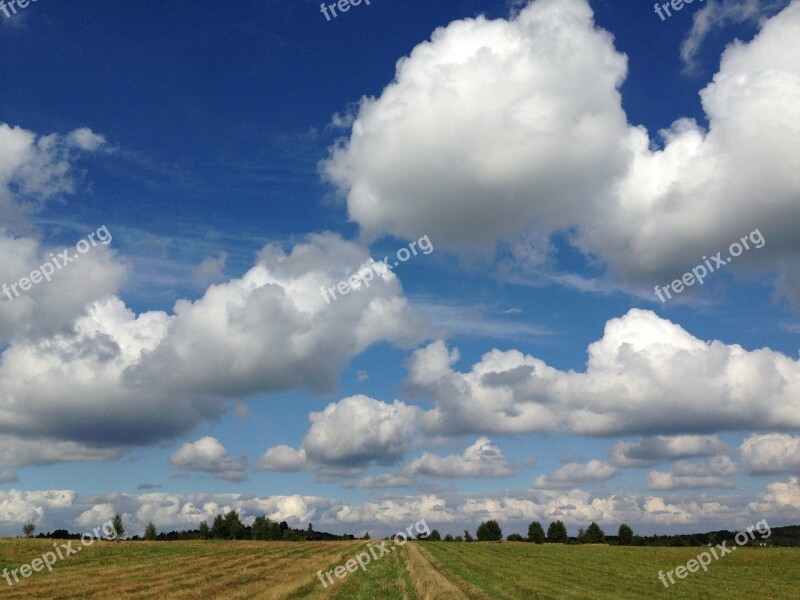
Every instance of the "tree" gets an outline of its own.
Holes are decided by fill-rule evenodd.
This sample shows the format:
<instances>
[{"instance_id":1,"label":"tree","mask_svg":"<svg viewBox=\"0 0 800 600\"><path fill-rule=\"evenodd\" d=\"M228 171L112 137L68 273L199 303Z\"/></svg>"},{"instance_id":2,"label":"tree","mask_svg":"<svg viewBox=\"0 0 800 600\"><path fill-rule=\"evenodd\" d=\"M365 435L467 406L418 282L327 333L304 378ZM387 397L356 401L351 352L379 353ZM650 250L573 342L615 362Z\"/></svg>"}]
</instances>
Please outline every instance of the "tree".
<instances>
[{"instance_id":1,"label":"tree","mask_svg":"<svg viewBox=\"0 0 800 600\"><path fill-rule=\"evenodd\" d=\"M632 545L633 541L633 531L626 523L622 523L619 528L618 537L619 545L628 546Z\"/></svg>"},{"instance_id":2,"label":"tree","mask_svg":"<svg viewBox=\"0 0 800 600\"><path fill-rule=\"evenodd\" d=\"M157 533L155 525L151 521L146 527L143 538L146 541L155 541Z\"/></svg>"},{"instance_id":3,"label":"tree","mask_svg":"<svg viewBox=\"0 0 800 600\"><path fill-rule=\"evenodd\" d=\"M544 543L545 539L545 534L542 525L538 521L534 521L529 525L528 532L528 536L527 541L530 542L540 544Z\"/></svg>"},{"instance_id":4,"label":"tree","mask_svg":"<svg viewBox=\"0 0 800 600\"><path fill-rule=\"evenodd\" d=\"M126 534L121 515L118 513L113 517L111 525L115 536L115 540L120 541Z\"/></svg>"},{"instance_id":5,"label":"tree","mask_svg":"<svg viewBox=\"0 0 800 600\"><path fill-rule=\"evenodd\" d=\"M450 534L448 534L444 537L443 541L446 542L453 542L454 540L453 536Z\"/></svg>"},{"instance_id":6,"label":"tree","mask_svg":"<svg viewBox=\"0 0 800 600\"><path fill-rule=\"evenodd\" d=\"M501 529L496 520L489 520L480 524L476 532L476 534L478 541L501 541L503 537Z\"/></svg>"},{"instance_id":7,"label":"tree","mask_svg":"<svg viewBox=\"0 0 800 600\"><path fill-rule=\"evenodd\" d=\"M206 521L202 521L199 526L199 532L201 539L206 539L204 540L210 539L211 535L210 529Z\"/></svg>"},{"instance_id":8,"label":"tree","mask_svg":"<svg viewBox=\"0 0 800 600\"><path fill-rule=\"evenodd\" d=\"M474 541L474 540L471 534L468 530L464 530L464 541L466 542L470 542Z\"/></svg>"},{"instance_id":9,"label":"tree","mask_svg":"<svg viewBox=\"0 0 800 600\"><path fill-rule=\"evenodd\" d=\"M568 538L566 528L564 524L560 519L554 522L551 522L548 528L546 539L547 542L552 543L568 543Z\"/></svg>"},{"instance_id":10,"label":"tree","mask_svg":"<svg viewBox=\"0 0 800 600\"><path fill-rule=\"evenodd\" d=\"M215 517L210 530L211 532L211 537L214 539L229 539L229 532L227 531L226 524L224 518L222 514L215 515Z\"/></svg>"},{"instance_id":11,"label":"tree","mask_svg":"<svg viewBox=\"0 0 800 600\"><path fill-rule=\"evenodd\" d=\"M236 540L244 538L245 527L240 521L238 513L232 510L226 514L224 518L229 537L228 539Z\"/></svg>"},{"instance_id":12,"label":"tree","mask_svg":"<svg viewBox=\"0 0 800 600\"><path fill-rule=\"evenodd\" d=\"M255 540L274 541L282 539L282 532L278 523L272 521L264 515L256 518L252 526L252 539Z\"/></svg>"},{"instance_id":13,"label":"tree","mask_svg":"<svg viewBox=\"0 0 800 600\"><path fill-rule=\"evenodd\" d=\"M526 540L525 539L521 534L517 533L512 533L507 536L506 540L510 542L523 542Z\"/></svg>"},{"instance_id":14,"label":"tree","mask_svg":"<svg viewBox=\"0 0 800 600\"><path fill-rule=\"evenodd\" d=\"M599 544L606 543L605 536L603 531L596 522L592 522L583 535L583 540L581 540L579 534L579 542L584 543Z\"/></svg>"},{"instance_id":15,"label":"tree","mask_svg":"<svg viewBox=\"0 0 800 600\"><path fill-rule=\"evenodd\" d=\"M22 530L25 536L29 538L32 538L36 527L34 521L30 521L23 524Z\"/></svg>"},{"instance_id":16,"label":"tree","mask_svg":"<svg viewBox=\"0 0 800 600\"><path fill-rule=\"evenodd\" d=\"M423 537L419 537L420 540L429 541L441 541L441 537L440 533L437 529L433 529L427 536Z\"/></svg>"},{"instance_id":17,"label":"tree","mask_svg":"<svg viewBox=\"0 0 800 600\"><path fill-rule=\"evenodd\" d=\"M370 532L368 531L366 531L363 538L365 540L370 540L371 538Z\"/></svg>"}]
</instances>

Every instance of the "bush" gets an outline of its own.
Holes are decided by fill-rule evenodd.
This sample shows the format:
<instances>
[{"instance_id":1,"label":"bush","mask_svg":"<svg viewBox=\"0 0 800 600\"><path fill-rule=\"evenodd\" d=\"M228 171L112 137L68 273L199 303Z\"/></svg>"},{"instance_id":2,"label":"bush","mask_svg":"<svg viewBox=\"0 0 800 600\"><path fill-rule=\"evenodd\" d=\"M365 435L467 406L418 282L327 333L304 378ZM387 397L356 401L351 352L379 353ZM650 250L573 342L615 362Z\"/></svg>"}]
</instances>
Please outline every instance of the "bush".
<instances>
[{"instance_id":1,"label":"bush","mask_svg":"<svg viewBox=\"0 0 800 600\"><path fill-rule=\"evenodd\" d=\"M512 533L507 536L506 540L510 542L524 542L525 538L521 535L517 533Z\"/></svg>"}]
</instances>

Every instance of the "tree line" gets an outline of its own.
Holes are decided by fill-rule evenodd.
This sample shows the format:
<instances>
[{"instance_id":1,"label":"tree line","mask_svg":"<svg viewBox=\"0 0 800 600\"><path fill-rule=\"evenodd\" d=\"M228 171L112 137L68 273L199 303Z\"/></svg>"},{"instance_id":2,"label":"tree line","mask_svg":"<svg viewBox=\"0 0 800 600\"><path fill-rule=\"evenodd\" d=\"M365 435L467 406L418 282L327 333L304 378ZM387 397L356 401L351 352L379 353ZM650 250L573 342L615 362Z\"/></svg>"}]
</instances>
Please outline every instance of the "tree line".
<instances>
[{"instance_id":1,"label":"tree line","mask_svg":"<svg viewBox=\"0 0 800 600\"><path fill-rule=\"evenodd\" d=\"M681 547L713 545L734 538L736 531L721 530L702 533L671 535L659 535L645 536L635 535L631 527L624 522L620 526L617 535L606 536L601 527L594 521L586 528L581 527L575 537L569 536L562 520L550 522L546 534L541 523L537 521L531 522L528 527L527 537L515 532L505 537L506 541L515 542L574 544L609 544L625 546L666 546ZM479 525L474 536L466 529L463 535L455 536L448 534L443 537L437 529L432 529L430 535L421 541L467 542L478 541L503 541L503 533L497 520L488 520ZM758 543L769 546L800 547L800 525L773 528L771 537Z\"/></svg>"},{"instance_id":2,"label":"tree line","mask_svg":"<svg viewBox=\"0 0 800 600\"><path fill-rule=\"evenodd\" d=\"M211 526L203 520L195 530L185 530L158 533L154 524L149 522L141 538L137 535L130 537L132 541L227 540L296 541L331 541L354 540L356 536L349 534L339 535L315 531L312 523L304 530L291 528L286 521L276 522L265 516L258 516L251 525L243 525L238 512L233 510L215 517ZM528 525L527 537L517 533L510 533L505 539L510 542L574 544L610 544L626 546L705 546L732 539L737 532L724 530L682 535L662 535L644 536L634 535L632 528L625 523L621 524L616 536L607 536L597 523L593 522L586 528L580 528L576 537L570 537L562 520L550 522L546 533L541 523L535 520ZM474 537L468 529L456 536L448 534L442 537L438 529L433 528L427 537L419 536L419 541L475 542L503 541L502 529L496 520L488 520L479 524ZM771 528L772 536L761 543L771 546L800 546L800 525ZM41 539L79 539L82 535L63 529L58 529L52 532L40 533L34 537ZM118 541L122 540L126 533L121 514L116 514L111 522ZM36 528L35 523L30 521L23 525L23 534L31 539ZM370 539L370 534L366 533L363 539Z\"/></svg>"}]
</instances>

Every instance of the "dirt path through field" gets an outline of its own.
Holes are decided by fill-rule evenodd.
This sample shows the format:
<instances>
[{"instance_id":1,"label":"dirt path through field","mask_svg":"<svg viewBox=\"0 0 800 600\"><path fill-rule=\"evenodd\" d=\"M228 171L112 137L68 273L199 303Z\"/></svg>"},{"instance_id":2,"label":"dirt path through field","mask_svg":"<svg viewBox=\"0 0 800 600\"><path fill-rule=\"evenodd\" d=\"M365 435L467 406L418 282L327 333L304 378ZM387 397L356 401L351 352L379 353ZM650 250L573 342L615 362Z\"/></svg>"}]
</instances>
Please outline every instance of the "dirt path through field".
<instances>
[{"instance_id":1,"label":"dirt path through field","mask_svg":"<svg viewBox=\"0 0 800 600\"><path fill-rule=\"evenodd\" d=\"M489 596L479 588L459 578L450 572L417 543L410 543L403 548L408 560L408 570L420 600L458 600L466 598L472 600L492 600Z\"/></svg>"}]
</instances>

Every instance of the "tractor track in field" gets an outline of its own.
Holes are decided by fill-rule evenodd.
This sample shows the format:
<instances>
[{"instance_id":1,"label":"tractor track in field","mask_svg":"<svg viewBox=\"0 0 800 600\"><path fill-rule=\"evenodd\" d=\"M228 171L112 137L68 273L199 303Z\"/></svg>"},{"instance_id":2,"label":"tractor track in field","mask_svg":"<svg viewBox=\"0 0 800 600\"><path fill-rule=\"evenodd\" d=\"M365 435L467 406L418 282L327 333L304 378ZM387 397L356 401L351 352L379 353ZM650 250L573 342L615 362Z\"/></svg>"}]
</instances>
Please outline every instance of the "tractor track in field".
<instances>
[{"instance_id":1,"label":"tractor track in field","mask_svg":"<svg viewBox=\"0 0 800 600\"><path fill-rule=\"evenodd\" d=\"M407 559L407 568L415 588L419 600L458 600L462 599L477 600L491 600L491 596L487 595L483 590L461 579L448 570L419 544L409 544L404 548Z\"/></svg>"}]
</instances>

